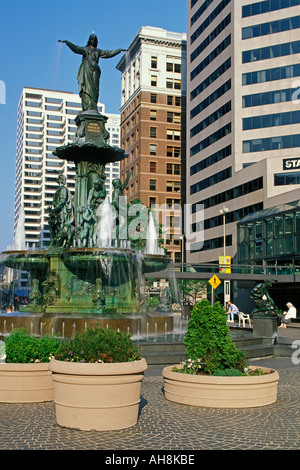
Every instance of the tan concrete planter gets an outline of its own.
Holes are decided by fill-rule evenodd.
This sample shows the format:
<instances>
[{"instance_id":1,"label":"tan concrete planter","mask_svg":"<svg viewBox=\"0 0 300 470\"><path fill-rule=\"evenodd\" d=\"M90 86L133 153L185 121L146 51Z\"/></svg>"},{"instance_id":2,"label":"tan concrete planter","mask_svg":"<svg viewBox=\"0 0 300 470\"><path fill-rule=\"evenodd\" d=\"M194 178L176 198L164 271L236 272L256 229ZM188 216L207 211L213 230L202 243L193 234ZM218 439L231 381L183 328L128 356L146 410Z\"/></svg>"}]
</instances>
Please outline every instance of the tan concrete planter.
<instances>
[{"instance_id":1,"label":"tan concrete planter","mask_svg":"<svg viewBox=\"0 0 300 470\"><path fill-rule=\"evenodd\" d=\"M26 363L22 364L16 363L0 363L0 402L15 403L13 402L20 403L37 402L52 401L54 398L54 391L52 378L48 363Z\"/></svg>"},{"instance_id":2,"label":"tan concrete planter","mask_svg":"<svg viewBox=\"0 0 300 470\"><path fill-rule=\"evenodd\" d=\"M49 366L52 373L54 384L54 396L57 424L64 427L86 430L95 430L100 431L122 429L137 424L142 382L147 365L145 359L132 362L118 363L102 363L98 364L65 362L52 359Z\"/></svg>"},{"instance_id":3,"label":"tan concrete planter","mask_svg":"<svg viewBox=\"0 0 300 470\"><path fill-rule=\"evenodd\" d=\"M173 366L169 366L163 369L164 385L165 398L174 402L193 406L219 408L240 408L257 407L271 404L277 401L277 388L279 377L279 373L275 370L262 367L260 368L266 372L264 375L256 376L224 377L185 374L172 371Z\"/></svg>"}]
</instances>

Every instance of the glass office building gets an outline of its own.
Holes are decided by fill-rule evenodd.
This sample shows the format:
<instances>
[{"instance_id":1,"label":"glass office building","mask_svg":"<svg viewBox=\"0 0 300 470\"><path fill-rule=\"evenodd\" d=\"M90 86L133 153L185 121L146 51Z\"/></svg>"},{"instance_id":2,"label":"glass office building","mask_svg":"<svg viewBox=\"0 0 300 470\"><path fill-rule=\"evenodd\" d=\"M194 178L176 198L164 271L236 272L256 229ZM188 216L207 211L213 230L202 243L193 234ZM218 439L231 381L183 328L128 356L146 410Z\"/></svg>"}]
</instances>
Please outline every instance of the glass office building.
<instances>
[{"instance_id":1,"label":"glass office building","mask_svg":"<svg viewBox=\"0 0 300 470\"><path fill-rule=\"evenodd\" d=\"M238 260L239 264L252 264L281 265L294 266L300 270L300 200L256 212L245 217L237 223L238 239Z\"/></svg>"}]
</instances>

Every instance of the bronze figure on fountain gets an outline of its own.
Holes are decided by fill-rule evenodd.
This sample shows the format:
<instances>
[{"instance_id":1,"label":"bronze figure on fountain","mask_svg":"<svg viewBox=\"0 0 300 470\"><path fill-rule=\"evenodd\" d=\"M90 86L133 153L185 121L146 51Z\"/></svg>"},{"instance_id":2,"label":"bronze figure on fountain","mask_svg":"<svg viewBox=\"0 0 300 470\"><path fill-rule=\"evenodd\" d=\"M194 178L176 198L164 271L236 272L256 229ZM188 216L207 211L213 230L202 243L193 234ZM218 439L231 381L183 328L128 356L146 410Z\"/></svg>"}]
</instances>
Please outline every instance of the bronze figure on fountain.
<instances>
[{"instance_id":1,"label":"bronze figure on fountain","mask_svg":"<svg viewBox=\"0 0 300 470\"><path fill-rule=\"evenodd\" d=\"M97 106L99 94L99 88L101 71L98 64L100 58L111 58L117 55L126 49L118 49L110 51L98 49L98 41L97 37L94 33L90 35L86 46L82 47L74 44L67 40L59 40L59 42L65 43L74 53L82 55L82 62L79 68L77 76L79 88L79 95L82 101L82 111L97 111Z\"/></svg>"}]
</instances>

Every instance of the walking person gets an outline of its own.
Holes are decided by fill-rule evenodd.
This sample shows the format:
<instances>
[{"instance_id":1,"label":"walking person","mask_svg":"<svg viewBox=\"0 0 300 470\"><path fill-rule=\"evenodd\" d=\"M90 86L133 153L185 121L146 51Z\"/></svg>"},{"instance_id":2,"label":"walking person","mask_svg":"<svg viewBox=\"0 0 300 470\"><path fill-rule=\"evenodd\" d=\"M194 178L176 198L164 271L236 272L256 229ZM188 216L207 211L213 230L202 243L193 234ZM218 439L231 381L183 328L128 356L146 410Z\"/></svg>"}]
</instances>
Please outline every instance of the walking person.
<instances>
[{"instance_id":1,"label":"walking person","mask_svg":"<svg viewBox=\"0 0 300 470\"><path fill-rule=\"evenodd\" d=\"M285 305L288 307L288 311L283 313L281 320L281 326L280 324L279 328L286 328L288 323L291 323L291 319L294 318L296 318L297 314L297 310L296 309L291 302L289 302Z\"/></svg>"},{"instance_id":2,"label":"walking person","mask_svg":"<svg viewBox=\"0 0 300 470\"><path fill-rule=\"evenodd\" d=\"M228 308L226 314L227 312L227 321L232 322L234 322L234 314L238 314L239 310L236 305L229 301L228 304Z\"/></svg>"}]
</instances>

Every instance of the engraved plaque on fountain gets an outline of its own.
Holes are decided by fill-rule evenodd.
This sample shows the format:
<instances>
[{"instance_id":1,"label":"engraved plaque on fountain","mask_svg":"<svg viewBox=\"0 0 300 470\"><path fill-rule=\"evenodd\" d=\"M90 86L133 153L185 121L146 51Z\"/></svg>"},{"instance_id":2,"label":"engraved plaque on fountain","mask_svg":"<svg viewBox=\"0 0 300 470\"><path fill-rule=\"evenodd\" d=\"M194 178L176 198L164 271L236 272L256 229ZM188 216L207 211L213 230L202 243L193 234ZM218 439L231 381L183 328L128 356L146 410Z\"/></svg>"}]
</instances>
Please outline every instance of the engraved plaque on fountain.
<instances>
[{"instance_id":1,"label":"engraved plaque on fountain","mask_svg":"<svg viewBox=\"0 0 300 470\"><path fill-rule=\"evenodd\" d=\"M101 131L100 125L97 122L91 121L89 122L88 122L86 126L86 130L87 134L91 136L95 136L95 137L100 135Z\"/></svg>"}]
</instances>

